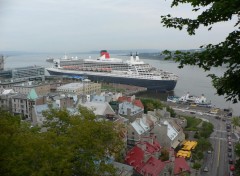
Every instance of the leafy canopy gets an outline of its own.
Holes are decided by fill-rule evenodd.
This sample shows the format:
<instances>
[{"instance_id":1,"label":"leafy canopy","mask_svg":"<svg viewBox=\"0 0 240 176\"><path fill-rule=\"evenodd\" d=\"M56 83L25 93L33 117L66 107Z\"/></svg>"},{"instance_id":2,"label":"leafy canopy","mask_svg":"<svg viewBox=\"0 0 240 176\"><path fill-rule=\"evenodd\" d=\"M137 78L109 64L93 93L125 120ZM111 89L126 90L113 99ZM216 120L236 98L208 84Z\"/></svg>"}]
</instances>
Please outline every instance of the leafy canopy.
<instances>
[{"instance_id":1,"label":"leafy canopy","mask_svg":"<svg viewBox=\"0 0 240 176\"><path fill-rule=\"evenodd\" d=\"M118 155L122 148L122 141L119 135L119 132L113 123L108 121L98 121L92 112L85 108L79 107L81 115L72 115L66 110L61 110L51 109L47 112L45 114L49 121L45 124L47 131L43 133L41 129L35 127L31 128L29 124L20 121L19 117L13 116L5 112L0 112L0 175L10 175L14 176L23 175L47 175L51 176L58 175L73 175L77 176L80 175L93 176L110 174L108 175L115 175L115 170L110 161L112 156L118 157Z\"/></svg>"},{"instance_id":2,"label":"leafy canopy","mask_svg":"<svg viewBox=\"0 0 240 176\"><path fill-rule=\"evenodd\" d=\"M198 52L186 52L176 51L173 53L167 50L162 53L167 56L166 59L173 59L177 62L179 62L179 68L183 68L185 64L186 65L197 65L207 71L211 69L211 67L219 67L223 66L226 67L226 70L222 76L217 76L214 74L208 74L212 79L213 85L216 89L218 95L225 95L226 100L235 103L240 100L240 86L239 82L240 78L240 1L238 0L173 0L171 7L177 6L180 4L191 4L193 12L197 12L205 8L196 19L176 17L172 17L170 14L160 17L162 18L161 22L168 28L175 28L181 30L186 28L189 35L195 35L195 32L201 25L207 27L210 31L214 24L220 22L224 22L232 20L236 23L233 27L233 31L229 33L225 40L215 45L211 44L204 45L200 46L201 50Z\"/></svg>"}]
</instances>

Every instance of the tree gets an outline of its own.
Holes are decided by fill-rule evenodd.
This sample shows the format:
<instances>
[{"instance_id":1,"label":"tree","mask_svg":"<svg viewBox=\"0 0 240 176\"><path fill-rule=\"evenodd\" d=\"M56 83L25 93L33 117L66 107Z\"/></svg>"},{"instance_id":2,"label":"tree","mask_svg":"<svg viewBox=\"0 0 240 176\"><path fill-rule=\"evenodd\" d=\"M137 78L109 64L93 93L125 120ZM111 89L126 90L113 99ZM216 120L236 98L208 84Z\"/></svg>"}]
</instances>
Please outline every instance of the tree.
<instances>
[{"instance_id":1,"label":"tree","mask_svg":"<svg viewBox=\"0 0 240 176\"><path fill-rule=\"evenodd\" d=\"M238 117L233 117L232 120L233 129L236 129L237 126L240 126L240 118Z\"/></svg>"},{"instance_id":2,"label":"tree","mask_svg":"<svg viewBox=\"0 0 240 176\"><path fill-rule=\"evenodd\" d=\"M164 147L161 151L161 156L158 158L162 161L168 161L169 159L169 151L166 149Z\"/></svg>"},{"instance_id":3,"label":"tree","mask_svg":"<svg viewBox=\"0 0 240 176\"><path fill-rule=\"evenodd\" d=\"M201 168L201 164L198 162L197 162L193 164L193 168L197 170L199 170Z\"/></svg>"},{"instance_id":4,"label":"tree","mask_svg":"<svg viewBox=\"0 0 240 176\"><path fill-rule=\"evenodd\" d=\"M240 158L239 160L240 154L240 143L238 143L240 142L236 143L235 148L235 150L234 150L237 157L238 158L235 163L235 169L236 167L235 173L236 175L240 175Z\"/></svg>"},{"instance_id":5,"label":"tree","mask_svg":"<svg viewBox=\"0 0 240 176\"><path fill-rule=\"evenodd\" d=\"M240 175L240 159L237 159L235 163L235 167L236 171L235 169L235 175Z\"/></svg>"},{"instance_id":6,"label":"tree","mask_svg":"<svg viewBox=\"0 0 240 176\"><path fill-rule=\"evenodd\" d=\"M240 157L240 143L236 143L235 147L235 151L234 149L236 155L239 157Z\"/></svg>"},{"instance_id":7,"label":"tree","mask_svg":"<svg viewBox=\"0 0 240 176\"><path fill-rule=\"evenodd\" d=\"M196 151L205 151L209 149L210 147L211 149L211 144L208 139L202 138L202 137L198 139L197 142L198 142L196 147Z\"/></svg>"},{"instance_id":8,"label":"tree","mask_svg":"<svg viewBox=\"0 0 240 176\"><path fill-rule=\"evenodd\" d=\"M173 17L169 14L161 17L162 18L161 22L168 28L176 28L180 30L184 29L185 27L189 35L195 35L195 31L202 25L209 28L207 30L211 30L214 24L220 22L228 21L236 19L235 25L232 32L227 36L225 40L215 45L211 44L204 45L200 46L201 50L198 52L186 52L176 51L173 53L169 51L164 51L163 54L167 56L166 59L173 59L177 62L179 62L179 68L183 68L185 64L186 65L196 65L202 68L206 71L210 70L213 67L220 67L224 65L226 69L223 76L217 76L214 74L208 74L212 79L213 86L216 88L218 95L225 95L226 100L235 103L240 100L240 84L237 83L240 78L240 36L240 0L173 0L171 6L172 7L187 3L192 5L192 12L197 12L205 8L197 18L195 19L177 17Z\"/></svg>"},{"instance_id":9,"label":"tree","mask_svg":"<svg viewBox=\"0 0 240 176\"><path fill-rule=\"evenodd\" d=\"M82 175L90 176L101 175L115 175L115 169L111 163L112 157L117 157L123 147L118 130L112 122L108 121L98 121L92 112L84 108L80 107L79 110L80 114L72 115L66 110L58 110L50 108L45 114L48 119L47 123L45 125L47 131L43 132L38 128L31 128L29 124L21 122L19 118L6 113L0 113L0 175L37 175L77 175L75 176Z\"/></svg>"}]
</instances>

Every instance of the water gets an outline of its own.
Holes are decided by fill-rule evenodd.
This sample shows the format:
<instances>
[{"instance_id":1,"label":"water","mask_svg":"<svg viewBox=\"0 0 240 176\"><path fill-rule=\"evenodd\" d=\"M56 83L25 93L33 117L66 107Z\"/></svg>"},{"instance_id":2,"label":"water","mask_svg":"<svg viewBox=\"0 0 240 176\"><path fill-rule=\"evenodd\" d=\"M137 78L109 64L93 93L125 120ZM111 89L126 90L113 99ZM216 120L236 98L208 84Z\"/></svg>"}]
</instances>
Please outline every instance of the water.
<instances>
[{"instance_id":1,"label":"water","mask_svg":"<svg viewBox=\"0 0 240 176\"><path fill-rule=\"evenodd\" d=\"M234 115L240 115L240 103L234 104L230 102L226 102L223 96L216 95L216 91L211 82L211 78L206 77L209 73L213 73L217 75L222 75L224 72L224 68L214 68L209 72L205 72L197 67L193 66L187 66L182 69L177 68L178 64L173 62L157 60L141 59L157 68L159 68L177 74L179 77L179 79L174 92L167 93L169 94L173 94L177 96L181 96L189 92L194 95L199 96L203 93L207 99L207 100L211 100L212 104L217 107L224 108L233 108ZM5 68L11 68L27 66L31 66L35 65L48 67L53 64L46 62L47 57L61 58L64 54L40 54L38 55L26 55L14 56L8 57L5 61ZM162 100L166 100L167 94L158 93L148 93L147 96L161 98ZM82 54L77 56L81 58L88 58L90 54ZM94 54L96 55L92 55L92 58L96 58L98 55ZM127 58L125 56L121 56L124 60ZM75 55L71 55L71 57L75 57Z\"/></svg>"}]
</instances>

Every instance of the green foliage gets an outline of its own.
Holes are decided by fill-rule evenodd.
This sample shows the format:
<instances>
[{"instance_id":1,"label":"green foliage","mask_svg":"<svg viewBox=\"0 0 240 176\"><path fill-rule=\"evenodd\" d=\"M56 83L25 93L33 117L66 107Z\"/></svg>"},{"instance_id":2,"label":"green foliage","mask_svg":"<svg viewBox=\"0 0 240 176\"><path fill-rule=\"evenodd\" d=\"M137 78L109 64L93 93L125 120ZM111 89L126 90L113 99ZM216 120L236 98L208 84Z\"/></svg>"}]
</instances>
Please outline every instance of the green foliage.
<instances>
[{"instance_id":1,"label":"green foliage","mask_svg":"<svg viewBox=\"0 0 240 176\"><path fill-rule=\"evenodd\" d=\"M197 127L202 121L202 120L197 118L188 116L184 116L184 117L187 121L187 125L185 129L187 131L197 131L198 129L198 127Z\"/></svg>"},{"instance_id":2,"label":"green foliage","mask_svg":"<svg viewBox=\"0 0 240 176\"><path fill-rule=\"evenodd\" d=\"M122 93L126 92L126 90L122 88L119 88L117 84L112 84L102 83L102 85L101 89L107 91L118 92L122 92Z\"/></svg>"},{"instance_id":3,"label":"green foliage","mask_svg":"<svg viewBox=\"0 0 240 176\"><path fill-rule=\"evenodd\" d=\"M240 159L237 159L235 163L235 175L240 175Z\"/></svg>"},{"instance_id":4,"label":"green foliage","mask_svg":"<svg viewBox=\"0 0 240 176\"><path fill-rule=\"evenodd\" d=\"M143 98L139 99L141 100L144 106L144 113L147 113L147 111L153 111L155 109L163 109L163 107L166 107L167 111L170 112L171 117L175 117L176 115L175 111L170 107L166 105L163 104L163 102L162 104L160 100L147 98Z\"/></svg>"},{"instance_id":5,"label":"green foliage","mask_svg":"<svg viewBox=\"0 0 240 176\"><path fill-rule=\"evenodd\" d=\"M211 134L212 133L214 128L213 124L212 124L208 122L205 122L205 120L202 124L201 128L199 128L199 135L204 138L209 138Z\"/></svg>"},{"instance_id":6,"label":"green foliage","mask_svg":"<svg viewBox=\"0 0 240 176\"><path fill-rule=\"evenodd\" d=\"M197 139L199 138L199 132L197 130L194 135L194 138Z\"/></svg>"},{"instance_id":7,"label":"green foliage","mask_svg":"<svg viewBox=\"0 0 240 176\"><path fill-rule=\"evenodd\" d=\"M195 35L195 31L202 25L206 27L210 30L212 29L212 25L216 23L225 21L236 20L235 25L232 32L231 31L224 41L217 44L216 45L210 44L204 46L200 46L201 51L197 52L188 52L176 51L173 53L169 51L164 51L163 54L167 56L166 59L173 59L177 62L179 62L179 68L183 68L185 64L186 65L196 65L205 70L209 70L213 67L220 67L225 66L226 70L223 76L217 76L213 74L207 75L212 78L213 85L217 90L218 95L225 95L225 97L228 101L232 101L235 103L240 100L240 84L235 84L240 78L240 51L239 53L240 47L240 26L240 20L239 16L240 12L240 0L210 0L206 1L194 0L173 0L172 7L177 6L180 4L190 4L192 7L192 11L198 11L204 7L205 9L198 15L196 19L185 18L177 17L173 17L169 14L164 16L161 16L163 25L168 28L176 28L180 30L186 28L189 35Z\"/></svg>"},{"instance_id":8,"label":"green foliage","mask_svg":"<svg viewBox=\"0 0 240 176\"><path fill-rule=\"evenodd\" d=\"M239 158L240 156L240 143L236 143L235 148L235 153Z\"/></svg>"},{"instance_id":9,"label":"green foliage","mask_svg":"<svg viewBox=\"0 0 240 176\"><path fill-rule=\"evenodd\" d=\"M171 107L168 106L166 107L168 112L170 112L171 116L172 117L176 117L176 113L175 112Z\"/></svg>"},{"instance_id":10,"label":"green foliage","mask_svg":"<svg viewBox=\"0 0 240 176\"><path fill-rule=\"evenodd\" d=\"M204 155L202 151L198 151L197 154L197 156L199 160L203 159Z\"/></svg>"},{"instance_id":11,"label":"green foliage","mask_svg":"<svg viewBox=\"0 0 240 176\"><path fill-rule=\"evenodd\" d=\"M169 159L169 151L166 149L162 149L161 152L161 156L158 158L162 161L168 161Z\"/></svg>"},{"instance_id":12,"label":"green foliage","mask_svg":"<svg viewBox=\"0 0 240 176\"><path fill-rule=\"evenodd\" d=\"M112 165L108 163L109 159L109 156L118 156L122 148L122 144L118 131L111 121L97 121L93 113L85 108L79 107L81 115L71 115L65 110L59 110L51 109L47 112L45 114L49 120L45 125L47 132L40 132L40 129L36 128L31 128L27 123L20 123L20 119L5 113L1 113L0 118L0 175L51 175L87 175L85 176L103 175L107 173L110 175L115 175L115 170Z\"/></svg>"},{"instance_id":13,"label":"green foliage","mask_svg":"<svg viewBox=\"0 0 240 176\"><path fill-rule=\"evenodd\" d=\"M209 140L205 138L199 138L197 141L198 143L195 150L198 152L198 151L202 151L200 152L205 151L206 151L210 149L211 149L212 146Z\"/></svg>"},{"instance_id":14,"label":"green foliage","mask_svg":"<svg viewBox=\"0 0 240 176\"><path fill-rule=\"evenodd\" d=\"M201 164L199 162L195 162L193 165L193 168L197 170L199 170L201 168Z\"/></svg>"},{"instance_id":15,"label":"green foliage","mask_svg":"<svg viewBox=\"0 0 240 176\"><path fill-rule=\"evenodd\" d=\"M160 102L160 100L153 99L147 98L143 98L139 99L141 100L144 106L144 113L147 113L147 111L153 111L155 109L161 109L165 106Z\"/></svg>"},{"instance_id":16,"label":"green foliage","mask_svg":"<svg viewBox=\"0 0 240 176\"><path fill-rule=\"evenodd\" d=\"M240 118L238 117L233 117L231 121L232 124L234 129L238 126L240 126Z\"/></svg>"}]
</instances>

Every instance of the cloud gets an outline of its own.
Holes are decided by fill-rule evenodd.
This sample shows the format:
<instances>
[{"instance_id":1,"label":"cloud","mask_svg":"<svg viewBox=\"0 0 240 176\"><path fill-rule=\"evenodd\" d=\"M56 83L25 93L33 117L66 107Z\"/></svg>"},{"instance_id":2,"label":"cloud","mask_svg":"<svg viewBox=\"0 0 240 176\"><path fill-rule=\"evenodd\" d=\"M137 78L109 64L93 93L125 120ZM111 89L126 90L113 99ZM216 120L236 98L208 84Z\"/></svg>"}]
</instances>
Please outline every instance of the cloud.
<instances>
[{"instance_id":1,"label":"cloud","mask_svg":"<svg viewBox=\"0 0 240 176\"><path fill-rule=\"evenodd\" d=\"M26 50L59 51L67 49L80 51L93 50L96 48L100 48L104 45L114 49L141 48L186 48L197 47L204 43L213 41L216 42L222 39L219 36L224 36L232 29L230 25L224 24L224 28L217 26L217 28L213 28L213 33L209 32L205 29L199 29L199 36L189 37L186 32L163 28L160 22L160 16L170 13L174 16L193 17L190 6L186 5L171 9L169 1L145 0L91 0L13 0L9 1L5 0L0 0L0 39L0 50ZM218 36L211 34L219 33Z\"/></svg>"}]
</instances>

